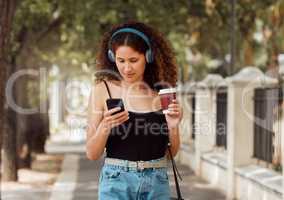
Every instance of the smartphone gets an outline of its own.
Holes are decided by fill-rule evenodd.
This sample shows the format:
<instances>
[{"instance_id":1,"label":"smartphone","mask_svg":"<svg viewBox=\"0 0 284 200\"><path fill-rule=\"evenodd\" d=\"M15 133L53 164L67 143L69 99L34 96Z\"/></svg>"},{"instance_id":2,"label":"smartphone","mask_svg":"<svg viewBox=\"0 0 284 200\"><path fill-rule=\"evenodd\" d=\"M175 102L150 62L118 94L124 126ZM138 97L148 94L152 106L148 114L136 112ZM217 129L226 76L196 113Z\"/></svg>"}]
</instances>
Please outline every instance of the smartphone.
<instances>
[{"instance_id":1,"label":"smartphone","mask_svg":"<svg viewBox=\"0 0 284 200\"><path fill-rule=\"evenodd\" d=\"M120 98L110 98L106 100L106 102L108 110L112 109L116 107L121 107L121 110L118 111L112 114L113 115L118 113L124 111L124 107L123 100Z\"/></svg>"}]
</instances>

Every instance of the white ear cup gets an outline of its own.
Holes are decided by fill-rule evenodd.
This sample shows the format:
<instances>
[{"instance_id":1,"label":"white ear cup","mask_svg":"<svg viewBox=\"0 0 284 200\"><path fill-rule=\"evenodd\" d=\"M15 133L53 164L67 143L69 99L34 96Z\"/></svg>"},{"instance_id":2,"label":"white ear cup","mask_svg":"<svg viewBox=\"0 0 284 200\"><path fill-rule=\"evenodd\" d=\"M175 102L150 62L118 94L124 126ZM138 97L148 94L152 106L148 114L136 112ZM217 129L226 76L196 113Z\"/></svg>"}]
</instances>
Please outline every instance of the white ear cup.
<instances>
[{"instance_id":1,"label":"white ear cup","mask_svg":"<svg viewBox=\"0 0 284 200\"><path fill-rule=\"evenodd\" d=\"M109 49L108 52L108 57L111 62L115 62L115 56L113 52L111 52L113 51Z\"/></svg>"},{"instance_id":2,"label":"white ear cup","mask_svg":"<svg viewBox=\"0 0 284 200\"><path fill-rule=\"evenodd\" d=\"M147 50L145 55L146 59L147 64L148 63L152 63L153 61L153 54L151 49Z\"/></svg>"}]
</instances>

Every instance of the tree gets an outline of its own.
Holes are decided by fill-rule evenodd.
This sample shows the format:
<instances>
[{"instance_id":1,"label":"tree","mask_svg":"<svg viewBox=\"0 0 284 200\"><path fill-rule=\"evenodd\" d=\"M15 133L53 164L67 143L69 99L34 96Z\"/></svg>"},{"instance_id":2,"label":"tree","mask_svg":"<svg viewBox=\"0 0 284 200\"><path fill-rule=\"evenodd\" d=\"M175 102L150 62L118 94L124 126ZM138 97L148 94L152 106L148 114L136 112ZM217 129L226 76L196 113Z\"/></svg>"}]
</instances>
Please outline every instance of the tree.
<instances>
[{"instance_id":1,"label":"tree","mask_svg":"<svg viewBox=\"0 0 284 200\"><path fill-rule=\"evenodd\" d=\"M131 19L142 21L156 27L168 38L174 49L179 65L183 66L185 73L188 73L189 64L185 54L190 51L201 58L198 62L192 63L194 76L200 79L210 70L208 64L213 58L224 61L229 52L229 23L230 9L228 1L198 0L182 0L178 1L164 0L158 0L154 2L150 0L146 0L142 3L138 1L124 0L107 2L99 0L43 0L39 1L29 0L24 0L19 5L14 20L11 37L12 47L8 54L10 58L8 62L11 67L11 74L21 69L33 69L37 70L41 67L48 68L54 63L58 65L66 77L77 76L82 70L83 66L94 67L98 44L103 33L113 25ZM238 35L237 40L237 65L254 63L255 57L255 49L259 49L264 45L256 46L253 37L256 27L256 20L263 19L261 12L271 13L269 9L281 0L271 0L267 1L239 0L237 6ZM29 122L34 116L24 116L14 112L14 117L9 118L17 121L16 127L19 155L25 155L22 160L29 159L32 143L28 140L34 137L26 136L31 132L37 132L29 128ZM14 95L18 104L28 108L39 106L40 102L47 99L38 99L39 88L33 90L27 86L31 83L35 84L37 80L26 79L17 81ZM226 67L224 63L222 70L213 70L221 71L226 75ZM27 154L22 154L26 149L28 145Z\"/></svg>"},{"instance_id":2,"label":"tree","mask_svg":"<svg viewBox=\"0 0 284 200\"><path fill-rule=\"evenodd\" d=\"M58 11L57 1L43 1L37 2L26 0L20 4L16 13L13 30L13 48L11 52L11 57L12 57L14 69L11 74L24 69L30 69L39 70L39 65L45 65L37 54L38 47L53 39L48 36L53 34L58 28L61 24L61 20L60 16L55 16ZM38 148L34 149L43 152L46 137L49 132L48 126L45 125L48 118L48 112L42 113L41 114L38 108L38 113L28 114L16 113L15 118L17 122L16 130L17 134L17 142L18 162L20 168L31 168L31 155L33 146ZM40 96L40 88L36 87L30 88L29 85L34 84L38 84L41 80L28 77L21 78L23 79L18 79L15 85L15 98L17 105L27 109L32 107L39 108L42 101L46 101L47 95L42 100ZM38 140L32 141L37 138L44 138L44 141ZM33 126L32 120L38 124ZM37 142L41 145L40 147L35 143ZM46 115L43 117L38 117L42 115ZM35 106L34 102L38 103Z\"/></svg>"},{"instance_id":3,"label":"tree","mask_svg":"<svg viewBox=\"0 0 284 200\"><path fill-rule=\"evenodd\" d=\"M7 72L10 66L9 63L8 50L10 46L9 43L10 39L10 35L12 24L13 19L17 3L17 0L1 0L0 3L0 69L1 67L0 74L0 147L2 150L2 145L3 143L4 155L3 160L0 155L0 159L3 162L7 164L3 166L6 173L5 173L0 177L3 177L3 180L17 180L17 175L15 172L16 162L16 158L15 160L16 155L15 146L10 146L11 141L13 143L12 141L7 138L14 139L11 137L11 133L7 132L6 128L4 129L6 123L4 106L5 102L5 89Z\"/></svg>"}]
</instances>

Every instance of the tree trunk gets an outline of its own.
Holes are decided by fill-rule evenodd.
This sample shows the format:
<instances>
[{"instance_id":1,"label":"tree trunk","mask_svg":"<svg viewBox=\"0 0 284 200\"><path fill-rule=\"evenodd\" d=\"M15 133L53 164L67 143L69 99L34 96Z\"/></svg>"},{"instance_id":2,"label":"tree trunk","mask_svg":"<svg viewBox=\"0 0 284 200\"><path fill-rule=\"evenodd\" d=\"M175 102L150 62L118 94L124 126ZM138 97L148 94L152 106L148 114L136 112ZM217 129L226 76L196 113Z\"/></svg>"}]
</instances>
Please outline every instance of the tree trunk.
<instances>
[{"instance_id":1,"label":"tree trunk","mask_svg":"<svg viewBox=\"0 0 284 200\"><path fill-rule=\"evenodd\" d=\"M31 142L31 146L32 152L37 153L44 153L45 151L45 144L47 137L48 139L49 134L48 115L47 113L38 113L33 116L34 119L30 122L33 123L37 122L37 125L32 127L32 132L30 132L32 141Z\"/></svg>"},{"instance_id":2,"label":"tree trunk","mask_svg":"<svg viewBox=\"0 0 284 200\"><path fill-rule=\"evenodd\" d=\"M16 144L17 131L16 126L17 128L17 114L15 110L6 102L5 104L4 117L4 122L3 143L3 181L17 181L18 178L17 173L18 168L17 159L17 142ZM11 61L11 63L7 69L7 73L6 80L9 80L9 78L15 70L16 67L14 61ZM14 101L15 99L15 91L12 86L12 88L6 95L8 94Z\"/></svg>"},{"instance_id":3,"label":"tree trunk","mask_svg":"<svg viewBox=\"0 0 284 200\"><path fill-rule=\"evenodd\" d=\"M7 67L6 64L0 56L0 150L2 151L3 136L4 122L5 117L4 116L4 106L5 100L4 102L5 97L4 88L5 88L6 70ZM0 153L0 163L2 166L2 153ZM2 48L0 45L0 52ZM0 39L1 41L1 37L0 35ZM1 42L0 44L1 46Z\"/></svg>"},{"instance_id":4,"label":"tree trunk","mask_svg":"<svg viewBox=\"0 0 284 200\"><path fill-rule=\"evenodd\" d=\"M31 136L29 133L29 129L32 127L29 127L28 123L30 116L31 115L25 115L17 113L17 137L16 139L17 143L18 163L18 167L19 169L24 168L31 168L31 161L32 163L31 154L31 146L29 142Z\"/></svg>"},{"instance_id":5,"label":"tree trunk","mask_svg":"<svg viewBox=\"0 0 284 200\"><path fill-rule=\"evenodd\" d=\"M18 164L19 169L22 168L30 168L31 166L31 149L29 141L31 138L30 134L29 136L29 131L33 125L28 123L29 119L32 115L28 114L17 113L16 119L17 123L16 132L17 132L17 136L16 140L17 142ZM15 85L16 86L15 93L17 105L24 109L28 107L27 86L27 82L25 78L20 78L22 79L18 79ZM27 92L22 92L22 91L26 91ZM24 66L24 64L21 65Z\"/></svg>"},{"instance_id":6,"label":"tree trunk","mask_svg":"<svg viewBox=\"0 0 284 200\"><path fill-rule=\"evenodd\" d=\"M18 177L17 176L17 168L18 170L17 163L16 142L16 131L15 127L16 127L15 119L16 113L10 108L5 109L6 112L4 124L3 143L3 164L2 162L3 168L3 181L17 181Z\"/></svg>"},{"instance_id":7,"label":"tree trunk","mask_svg":"<svg viewBox=\"0 0 284 200\"><path fill-rule=\"evenodd\" d=\"M0 0L0 59L0 148L2 151L2 144L4 148L3 161L2 160L2 156L0 152L0 159L2 162L1 164L6 161L7 166L9 166L9 169L4 166L3 170L4 170L3 176L2 176L4 180L8 180L13 181L17 180L17 171L16 162L14 158L16 154L15 149L15 145L9 146L9 142L13 140L13 134L8 134L7 130L8 127L6 123L5 116L4 104L5 106L5 89L7 74L7 69L9 65L8 59L7 52L9 48L9 40L13 17L14 16L17 2L17 0Z\"/></svg>"},{"instance_id":8,"label":"tree trunk","mask_svg":"<svg viewBox=\"0 0 284 200\"><path fill-rule=\"evenodd\" d=\"M244 55L243 53L244 59L244 65L247 66L254 66L254 51L252 46L252 42L251 35L252 34L247 35L245 40L244 41Z\"/></svg>"}]
</instances>

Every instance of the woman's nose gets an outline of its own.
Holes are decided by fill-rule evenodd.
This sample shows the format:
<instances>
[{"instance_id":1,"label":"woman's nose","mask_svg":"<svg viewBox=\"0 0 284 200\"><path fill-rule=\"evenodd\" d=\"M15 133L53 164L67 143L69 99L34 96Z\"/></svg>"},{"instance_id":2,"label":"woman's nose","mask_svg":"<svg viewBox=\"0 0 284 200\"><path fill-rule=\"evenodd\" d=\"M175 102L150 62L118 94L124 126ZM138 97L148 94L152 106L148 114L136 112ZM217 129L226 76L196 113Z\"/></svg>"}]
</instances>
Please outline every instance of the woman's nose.
<instances>
[{"instance_id":1,"label":"woman's nose","mask_svg":"<svg viewBox=\"0 0 284 200\"><path fill-rule=\"evenodd\" d=\"M126 62L124 67L124 71L127 72L131 72L132 71L132 67L130 63L128 62Z\"/></svg>"}]
</instances>

